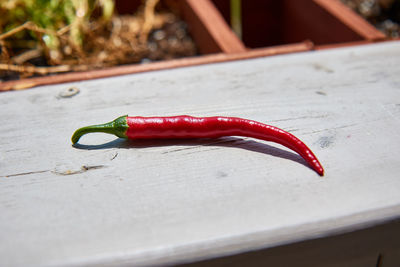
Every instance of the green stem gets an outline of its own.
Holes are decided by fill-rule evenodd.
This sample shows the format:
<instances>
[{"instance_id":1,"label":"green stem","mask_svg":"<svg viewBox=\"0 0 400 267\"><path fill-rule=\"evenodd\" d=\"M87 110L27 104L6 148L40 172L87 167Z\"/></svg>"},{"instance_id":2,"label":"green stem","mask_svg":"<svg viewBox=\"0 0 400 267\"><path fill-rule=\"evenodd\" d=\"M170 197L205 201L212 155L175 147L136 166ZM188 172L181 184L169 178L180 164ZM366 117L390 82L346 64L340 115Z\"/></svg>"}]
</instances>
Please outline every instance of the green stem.
<instances>
[{"instance_id":1,"label":"green stem","mask_svg":"<svg viewBox=\"0 0 400 267\"><path fill-rule=\"evenodd\" d=\"M232 29L241 40L242 38L242 27L241 8L241 0L231 0L230 3L231 11L230 9L231 15L231 25Z\"/></svg>"},{"instance_id":2,"label":"green stem","mask_svg":"<svg viewBox=\"0 0 400 267\"><path fill-rule=\"evenodd\" d=\"M127 138L126 134L126 130L128 129L127 119L126 121L127 115L118 118L113 121L104 124L88 126L80 128L81 129L76 130L71 139L73 144L76 144L82 136L88 133L92 133L101 132L115 135L122 138Z\"/></svg>"}]
</instances>

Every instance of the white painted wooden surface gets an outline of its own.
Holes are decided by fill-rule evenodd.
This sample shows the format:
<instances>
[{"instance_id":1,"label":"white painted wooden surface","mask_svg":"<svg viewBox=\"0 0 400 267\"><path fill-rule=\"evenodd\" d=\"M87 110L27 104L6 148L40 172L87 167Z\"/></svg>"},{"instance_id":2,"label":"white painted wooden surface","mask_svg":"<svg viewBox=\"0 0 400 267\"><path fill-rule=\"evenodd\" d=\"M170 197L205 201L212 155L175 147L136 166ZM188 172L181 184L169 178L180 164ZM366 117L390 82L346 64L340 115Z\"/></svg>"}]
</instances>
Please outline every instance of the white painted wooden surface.
<instances>
[{"instance_id":1,"label":"white painted wooden surface","mask_svg":"<svg viewBox=\"0 0 400 267\"><path fill-rule=\"evenodd\" d=\"M47 266L114 265L129 264L138 265L171 263L217 256L293 242L359 228L400 216L400 41L372 45L273 57L141 74L37 88L25 91L0 94L0 266L40 265ZM304 164L301 158L280 146L251 139L227 138L216 140L137 142L124 141L105 134L94 134L83 137L79 148L71 147L70 138L75 128L109 121L122 114L139 115L157 115L238 116L271 124L290 131L311 147L325 167L326 175L323 179ZM72 86L79 88L80 93L70 98L63 98L59 95Z\"/></svg>"}]
</instances>

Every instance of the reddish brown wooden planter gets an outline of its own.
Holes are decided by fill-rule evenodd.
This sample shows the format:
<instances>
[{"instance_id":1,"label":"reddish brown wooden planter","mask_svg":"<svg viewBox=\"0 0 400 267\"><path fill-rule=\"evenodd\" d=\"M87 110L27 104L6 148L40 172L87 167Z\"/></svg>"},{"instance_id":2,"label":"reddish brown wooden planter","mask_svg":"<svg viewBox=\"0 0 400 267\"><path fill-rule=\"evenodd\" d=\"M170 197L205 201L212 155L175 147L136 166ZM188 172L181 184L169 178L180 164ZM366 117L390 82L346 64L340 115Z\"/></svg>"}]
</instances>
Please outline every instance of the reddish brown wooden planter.
<instances>
[{"instance_id":1,"label":"reddish brown wooden planter","mask_svg":"<svg viewBox=\"0 0 400 267\"><path fill-rule=\"evenodd\" d=\"M384 39L385 35L376 29L366 21L344 5L338 0L283 0L279 1L273 0L252 0L250 1L242 1L243 33L243 41L247 47L262 47L300 42L304 40L310 40L316 45L327 45L367 40L368 41L375 41ZM228 22L229 19L229 0L212 0L216 5Z\"/></svg>"}]
</instances>

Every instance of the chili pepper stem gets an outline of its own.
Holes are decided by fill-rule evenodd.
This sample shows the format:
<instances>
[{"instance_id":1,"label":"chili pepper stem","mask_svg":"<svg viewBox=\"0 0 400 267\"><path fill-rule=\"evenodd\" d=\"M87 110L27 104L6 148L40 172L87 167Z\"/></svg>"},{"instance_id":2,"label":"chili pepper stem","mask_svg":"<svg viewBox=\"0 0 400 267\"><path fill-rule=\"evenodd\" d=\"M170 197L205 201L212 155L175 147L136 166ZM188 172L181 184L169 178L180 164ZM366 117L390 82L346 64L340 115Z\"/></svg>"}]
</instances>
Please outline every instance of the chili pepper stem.
<instances>
[{"instance_id":1,"label":"chili pepper stem","mask_svg":"<svg viewBox=\"0 0 400 267\"><path fill-rule=\"evenodd\" d=\"M76 144L82 136L88 133L93 133L100 132L104 133L113 134L119 137L123 138L127 138L126 133L126 129L127 131L128 127L126 119L127 115L118 118L110 122L103 124L89 126L83 127L77 130L76 130L71 139L72 143Z\"/></svg>"}]
</instances>

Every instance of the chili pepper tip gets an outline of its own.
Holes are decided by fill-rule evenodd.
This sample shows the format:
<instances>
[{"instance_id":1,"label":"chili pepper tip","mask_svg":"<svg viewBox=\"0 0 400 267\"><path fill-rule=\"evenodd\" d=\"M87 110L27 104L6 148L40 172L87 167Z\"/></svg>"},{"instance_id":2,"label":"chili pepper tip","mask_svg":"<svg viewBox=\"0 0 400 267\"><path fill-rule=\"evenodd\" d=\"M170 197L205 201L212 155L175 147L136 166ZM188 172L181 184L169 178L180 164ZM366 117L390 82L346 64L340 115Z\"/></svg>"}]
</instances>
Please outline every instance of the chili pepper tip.
<instances>
[{"instance_id":1,"label":"chili pepper tip","mask_svg":"<svg viewBox=\"0 0 400 267\"><path fill-rule=\"evenodd\" d=\"M324 170L322 166L321 166L317 168L315 168L315 170L320 176L324 176Z\"/></svg>"}]
</instances>

